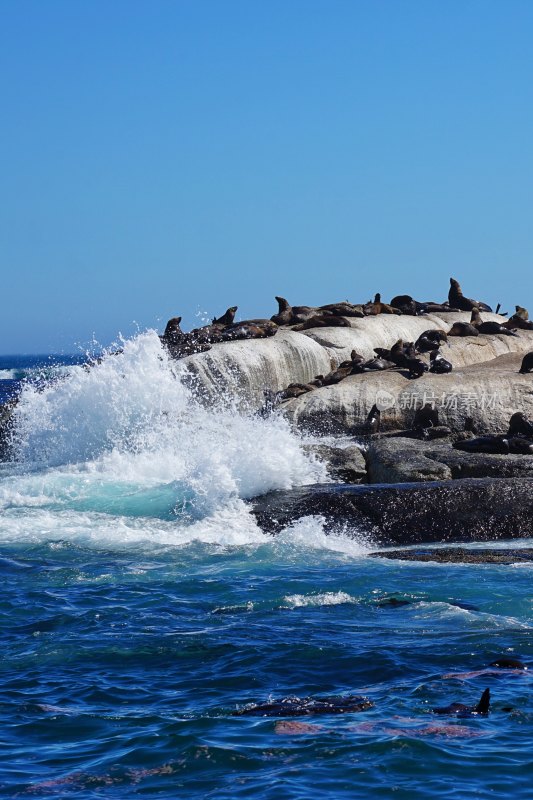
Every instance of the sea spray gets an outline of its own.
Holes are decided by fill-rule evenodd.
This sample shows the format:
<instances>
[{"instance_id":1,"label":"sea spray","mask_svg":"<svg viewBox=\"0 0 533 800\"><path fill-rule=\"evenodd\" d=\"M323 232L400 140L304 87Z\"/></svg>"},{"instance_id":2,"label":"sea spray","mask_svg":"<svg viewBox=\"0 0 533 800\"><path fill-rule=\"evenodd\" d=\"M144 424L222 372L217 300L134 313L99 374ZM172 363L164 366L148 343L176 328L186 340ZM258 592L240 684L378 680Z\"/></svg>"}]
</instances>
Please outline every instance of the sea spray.
<instances>
[{"instance_id":1,"label":"sea spray","mask_svg":"<svg viewBox=\"0 0 533 800\"><path fill-rule=\"evenodd\" d=\"M14 446L18 468L0 484L0 503L4 509L31 509L35 518L53 511L67 516L72 524L93 528L94 514L124 518L152 518L165 527L163 538L168 538L167 523L187 528L187 537L232 540L231 529L256 538L258 530L242 501L272 489L285 488L326 479L324 466L304 454L300 440L278 414L268 418L242 413L226 399L220 407L206 407L180 378L179 364L171 360L154 332L147 332L125 342L119 353L109 353L91 367L73 366L68 373L40 390L28 384L23 390L15 414Z\"/></svg>"}]
</instances>

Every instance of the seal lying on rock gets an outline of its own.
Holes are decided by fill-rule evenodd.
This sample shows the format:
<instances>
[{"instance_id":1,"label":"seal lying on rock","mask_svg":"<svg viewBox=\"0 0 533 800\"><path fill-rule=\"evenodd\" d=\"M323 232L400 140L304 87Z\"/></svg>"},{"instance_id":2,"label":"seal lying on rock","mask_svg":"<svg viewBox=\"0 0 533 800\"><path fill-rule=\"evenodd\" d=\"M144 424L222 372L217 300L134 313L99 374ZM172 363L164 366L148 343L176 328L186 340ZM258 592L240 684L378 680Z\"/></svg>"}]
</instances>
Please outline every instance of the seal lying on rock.
<instances>
[{"instance_id":1,"label":"seal lying on rock","mask_svg":"<svg viewBox=\"0 0 533 800\"><path fill-rule=\"evenodd\" d=\"M194 333L186 333L182 331L180 325L182 317L173 317L167 323L164 333L160 338L162 344L166 347L173 358L180 358L209 350L211 347L210 343L195 336Z\"/></svg>"},{"instance_id":2,"label":"seal lying on rock","mask_svg":"<svg viewBox=\"0 0 533 800\"><path fill-rule=\"evenodd\" d=\"M480 301L469 299L464 296L459 282L453 278L450 278L450 287L448 297L450 307L456 309L464 311L470 311L475 307L481 310L488 312L492 311L491 307Z\"/></svg>"},{"instance_id":3,"label":"seal lying on rock","mask_svg":"<svg viewBox=\"0 0 533 800\"><path fill-rule=\"evenodd\" d=\"M421 305L414 300L410 295L399 295L401 296L396 296L392 299L390 304L393 308L397 309L404 315L410 315L415 316L422 312L418 310Z\"/></svg>"},{"instance_id":4,"label":"seal lying on rock","mask_svg":"<svg viewBox=\"0 0 533 800\"><path fill-rule=\"evenodd\" d=\"M495 321L491 321L483 322L478 307L473 307L471 314L471 319L470 323L476 328L480 334L487 335L498 335L517 336L515 331Z\"/></svg>"},{"instance_id":5,"label":"seal lying on rock","mask_svg":"<svg viewBox=\"0 0 533 800\"><path fill-rule=\"evenodd\" d=\"M517 305L515 308L516 309L515 314L510 317L504 324L503 322L504 327L512 329L533 330L533 322L529 318L528 310L525 308Z\"/></svg>"},{"instance_id":6,"label":"seal lying on rock","mask_svg":"<svg viewBox=\"0 0 533 800\"><path fill-rule=\"evenodd\" d=\"M363 308L361 305L355 305L346 301L342 302L319 306L317 311L326 312L335 316L342 316L360 318L364 317Z\"/></svg>"},{"instance_id":7,"label":"seal lying on rock","mask_svg":"<svg viewBox=\"0 0 533 800\"><path fill-rule=\"evenodd\" d=\"M363 306L363 311L364 315L371 316L382 314L401 314L401 311L393 306L382 302L380 293L376 293L374 300L367 303Z\"/></svg>"},{"instance_id":8,"label":"seal lying on rock","mask_svg":"<svg viewBox=\"0 0 533 800\"><path fill-rule=\"evenodd\" d=\"M461 717L466 717L482 715L488 715L490 708L490 689L486 688L483 692L477 706L470 706L460 703L454 702L447 706L434 708L432 713L444 715L453 715Z\"/></svg>"},{"instance_id":9,"label":"seal lying on rock","mask_svg":"<svg viewBox=\"0 0 533 800\"><path fill-rule=\"evenodd\" d=\"M341 316L336 316L329 313L323 312L312 314L309 318L302 322L293 326L293 331L301 331L319 327L351 327L349 321L345 318Z\"/></svg>"},{"instance_id":10,"label":"seal lying on rock","mask_svg":"<svg viewBox=\"0 0 533 800\"><path fill-rule=\"evenodd\" d=\"M430 365L429 372L437 374L445 374L451 372L453 368L451 362L445 359L438 350L433 350L430 354Z\"/></svg>"},{"instance_id":11,"label":"seal lying on rock","mask_svg":"<svg viewBox=\"0 0 533 800\"><path fill-rule=\"evenodd\" d=\"M443 344L447 343L447 335L444 331L438 330L429 330L423 332L418 338L415 343L415 348L418 353L427 353L439 348Z\"/></svg>"},{"instance_id":12,"label":"seal lying on rock","mask_svg":"<svg viewBox=\"0 0 533 800\"><path fill-rule=\"evenodd\" d=\"M453 336L465 337L472 336L479 336L479 332L477 328L470 323L462 322L455 322L452 327L448 332L448 337Z\"/></svg>"},{"instance_id":13,"label":"seal lying on rock","mask_svg":"<svg viewBox=\"0 0 533 800\"><path fill-rule=\"evenodd\" d=\"M267 717L304 716L334 714L357 713L373 708L374 704L367 697L354 695L341 697L330 696L322 698L301 698L292 696L276 701L250 705L233 712L233 716L258 716Z\"/></svg>"}]
</instances>

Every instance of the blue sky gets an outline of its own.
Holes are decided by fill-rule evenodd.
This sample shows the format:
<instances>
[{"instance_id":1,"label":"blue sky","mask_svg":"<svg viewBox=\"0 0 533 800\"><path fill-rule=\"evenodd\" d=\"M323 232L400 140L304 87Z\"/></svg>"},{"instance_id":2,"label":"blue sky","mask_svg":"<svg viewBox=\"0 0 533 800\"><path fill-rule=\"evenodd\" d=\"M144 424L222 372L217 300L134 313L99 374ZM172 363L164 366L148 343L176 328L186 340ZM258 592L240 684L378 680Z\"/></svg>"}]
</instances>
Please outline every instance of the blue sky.
<instances>
[{"instance_id":1,"label":"blue sky","mask_svg":"<svg viewBox=\"0 0 533 800\"><path fill-rule=\"evenodd\" d=\"M0 177L0 255L3 279L0 353L74 351L94 336L105 344L140 327L162 327L169 316L182 315L185 328L236 303L241 317L270 316L276 309L274 294L284 295L295 304L366 300L378 290L387 298L406 291L421 299L445 299L451 274L460 279L467 294L510 307L533 300L532 256L533 252L533 3L516 0L349 0L245 0L112 0L0 0L0 78L2 111Z\"/></svg>"}]
</instances>

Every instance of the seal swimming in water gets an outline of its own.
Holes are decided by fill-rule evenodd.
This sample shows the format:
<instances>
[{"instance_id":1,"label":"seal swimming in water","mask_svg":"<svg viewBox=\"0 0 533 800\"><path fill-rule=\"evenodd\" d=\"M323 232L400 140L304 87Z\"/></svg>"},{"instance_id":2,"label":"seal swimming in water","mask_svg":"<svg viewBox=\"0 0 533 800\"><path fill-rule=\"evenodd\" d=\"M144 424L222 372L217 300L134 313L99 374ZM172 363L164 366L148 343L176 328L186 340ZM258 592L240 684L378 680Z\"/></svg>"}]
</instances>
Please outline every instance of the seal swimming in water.
<instances>
[{"instance_id":1,"label":"seal swimming in water","mask_svg":"<svg viewBox=\"0 0 533 800\"><path fill-rule=\"evenodd\" d=\"M491 312L492 310L490 306L480 301L473 300L464 296L459 282L453 278L450 278L450 287L448 297L450 307L456 309L464 311L471 311L475 307L486 312Z\"/></svg>"},{"instance_id":2,"label":"seal swimming in water","mask_svg":"<svg viewBox=\"0 0 533 800\"><path fill-rule=\"evenodd\" d=\"M482 715L488 715L490 708L490 689L486 688L483 692L477 705L475 706L470 706L460 703L454 702L447 706L434 708L432 713L444 715L453 715L463 717Z\"/></svg>"},{"instance_id":3,"label":"seal swimming in water","mask_svg":"<svg viewBox=\"0 0 533 800\"><path fill-rule=\"evenodd\" d=\"M496 667L501 669L520 670L528 670L528 667L524 663L519 660L509 658L503 657L491 662L489 666Z\"/></svg>"},{"instance_id":4,"label":"seal swimming in water","mask_svg":"<svg viewBox=\"0 0 533 800\"><path fill-rule=\"evenodd\" d=\"M260 716L265 717L304 716L334 714L357 713L373 708L374 704L367 697L356 695L351 695L342 697L329 696L321 698L301 698L292 696L276 701L249 705L233 712L232 716Z\"/></svg>"},{"instance_id":5,"label":"seal swimming in water","mask_svg":"<svg viewBox=\"0 0 533 800\"><path fill-rule=\"evenodd\" d=\"M533 351L527 353L523 358L521 366L519 373L522 374L531 373L533 370Z\"/></svg>"}]
</instances>

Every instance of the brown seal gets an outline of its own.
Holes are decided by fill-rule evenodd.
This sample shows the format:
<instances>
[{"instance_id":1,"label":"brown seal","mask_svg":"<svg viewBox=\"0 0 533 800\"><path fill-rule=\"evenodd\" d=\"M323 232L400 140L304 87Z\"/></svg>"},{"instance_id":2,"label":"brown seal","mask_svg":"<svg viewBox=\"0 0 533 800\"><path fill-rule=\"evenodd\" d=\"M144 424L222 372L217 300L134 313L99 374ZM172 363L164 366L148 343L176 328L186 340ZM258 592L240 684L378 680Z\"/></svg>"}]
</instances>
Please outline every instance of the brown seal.
<instances>
[{"instance_id":1,"label":"brown seal","mask_svg":"<svg viewBox=\"0 0 533 800\"><path fill-rule=\"evenodd\" d=\"M516 332L512 329L501 324L496 321L483 321L477 307L473 307L471 314L471 319L470 323L476 328L481 335L498 335L517 336Z\"/></svg>"},{"instance_id":2,"label":"brown seal","mask_svg":"<svg viewBox=\"0 0 533 800\"><path fill-rule=\"evenodd\" d=\"M455 322L452 327L448 332L448 337L453 336L461 337L478 336L479 332L477 328L470 323L462 322Z\"/></svg>"},{"instance_id":3,"label":"brown seal","mask_svg":"<svg viewBox=\"0 0 533 800\"><path fill-rule=\"evenodd\" d=\"M375 295L374 301L371 301L363 306L363 314L372 316L380 314L399 314L403 313L399 309L395 308L391 305L382 302L380 292Z\"/></svg>"},{"instance_id":4,"label":"brown seal","mask_svg":"<svg viewBox=\"0 0 533 800\"><path fill-rule=\"evenodd\" d=\"M492 309L486 304L482 302L468 298L464 296L459 282L453 278L450 278L450 288L448 298L450 307L456 309L466 311L471 311L474 307L490 313Z\"/></svg>"}]
</instances>

